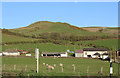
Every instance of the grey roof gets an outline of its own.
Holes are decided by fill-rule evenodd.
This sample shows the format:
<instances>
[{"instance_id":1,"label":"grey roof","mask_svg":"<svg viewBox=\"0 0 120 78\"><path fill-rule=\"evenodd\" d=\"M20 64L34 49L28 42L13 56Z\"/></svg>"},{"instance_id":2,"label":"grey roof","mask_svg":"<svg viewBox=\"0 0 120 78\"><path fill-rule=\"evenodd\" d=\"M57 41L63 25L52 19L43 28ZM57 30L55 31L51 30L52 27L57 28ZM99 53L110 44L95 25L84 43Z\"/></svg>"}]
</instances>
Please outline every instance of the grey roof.
<instances>
[{"instance_id":1,"label":"grey roof","mask_svg":"<svg viewBox=\"0 0 120 78\"><path fill-rule=\"evenodd\" d=\"M9 49L5 50L5 52L18 52L18 50L16 49Z\"/></svg>"},{"instance_id":2,"label":"grey roof","mask_svg":"<svg viewBox=\"0 0 120 78\"><path fill-rule=\"evenodd\" d=\"M84 48L83 51L109 51L105 48Z\"/></svg>"},{"instance_id":3,"label":"grey roof","mask_svg":"<svg viewBox=\"0 0 120 78\"><path fill-rule=\"evenodd\" d=\"M42 52L42 54L65 54L67 52Z\"/></svg>"}]
</instances>

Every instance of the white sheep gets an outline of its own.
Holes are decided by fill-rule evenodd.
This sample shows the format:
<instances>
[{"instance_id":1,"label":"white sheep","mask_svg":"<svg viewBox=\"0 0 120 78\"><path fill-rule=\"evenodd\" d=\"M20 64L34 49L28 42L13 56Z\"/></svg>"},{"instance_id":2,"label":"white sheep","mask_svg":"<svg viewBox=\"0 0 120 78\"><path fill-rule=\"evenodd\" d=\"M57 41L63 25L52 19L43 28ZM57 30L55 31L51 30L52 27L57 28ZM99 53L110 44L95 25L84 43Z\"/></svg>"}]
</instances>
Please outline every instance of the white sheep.
<instances>
[{"instance_id":1,"label":"white sheep","mask_svg":"<svg viewBox=\"0 0 120 78\"><path fill-rule=\"evenodd\" d=\"M53 66L49 65L48 64L48 69L54 70L53 69L55 68Z\"/></svg>"},{"instance_id":2,"label":"white sheep","mask_svg":"<svg viewBox=\"0 0 120 78\"><path fill-rule=\"evenodd\" d=\"M60 63L61 68L62 66L64 65Z\"/></svg>"},{"instance_id":3,"label":"white sheep","mask_svg":"<svg viewBox=\"0 0 120 78\"><path fill-rule=\"evenodd\" d=\"M54 64L54 67L56 67L56 64Z\"/></svg>"},{"instance_id":4,"label":"white sheep","mask_svg":"<svg viewBox=\"0 0 120 78\"><path fill-rule=\"evenodd\" d=\"M42 64L45 65L45 63Z\"/></svg>"}]
</instances>

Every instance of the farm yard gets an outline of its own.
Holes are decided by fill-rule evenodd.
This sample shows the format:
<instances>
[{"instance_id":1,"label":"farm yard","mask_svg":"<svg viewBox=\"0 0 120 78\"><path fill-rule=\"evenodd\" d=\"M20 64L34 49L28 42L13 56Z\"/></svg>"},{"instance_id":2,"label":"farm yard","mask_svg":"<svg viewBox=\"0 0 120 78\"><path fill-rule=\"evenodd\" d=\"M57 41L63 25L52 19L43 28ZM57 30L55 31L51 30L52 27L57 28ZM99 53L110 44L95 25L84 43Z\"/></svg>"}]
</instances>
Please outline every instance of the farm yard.
<instances>
[{"instance_id":1,"label":"farm yard","mask_svg":"<svg viewBox=\"0 0 120 78\"><path fill-rule=\"evenodd\" d=\"M10 76L15 76L13 75L22 76L28 76L28 74L31 76L87 76L85 75L94 76L109 76L109 64L111 63L104 61L103 61L96 59L91 59L75 58L54 58L56 59L49 57L50 58L46 58L40 57L39 62L40 63L39 70L40 71L37 75L36 70L36 59L33 57L26 57L28 58L24 57L3 57L2 60L2 66L3 64L2 71L3 75ZM117 76L118 72L118 65L119 64L113 63L113 73L114 71L113 75L116 76ZM43 63L53 66L55 63L56 65L56 67L54 67L54 70L49 70L51 71L48 70L46 65L43 65ZM62 70L59 64L62 63L63 65L63 72L60 70ZM73 68L72 64L76 65L75 66L75 72L73 72ZM102 75L101 72L101 67L103 67L102 71Z\"/></svg>"}]
</instances>

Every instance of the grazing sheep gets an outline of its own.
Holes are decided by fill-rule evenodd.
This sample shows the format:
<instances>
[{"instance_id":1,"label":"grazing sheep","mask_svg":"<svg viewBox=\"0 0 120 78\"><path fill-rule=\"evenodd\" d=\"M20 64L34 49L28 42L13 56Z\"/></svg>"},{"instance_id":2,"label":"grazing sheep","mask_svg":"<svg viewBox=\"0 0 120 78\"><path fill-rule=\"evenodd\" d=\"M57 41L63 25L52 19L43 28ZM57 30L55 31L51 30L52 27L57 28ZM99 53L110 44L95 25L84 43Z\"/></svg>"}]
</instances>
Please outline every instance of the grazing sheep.
<instances>
[{"instance_id":1,"label":"grazing sheep","mask_svg":"<svg viewBox=\"0 0 120 78\"><path fill-rule=\"evenodd\" d=\"M62 66L64 65L60 63L61 68Z\"/></svg>"},{"instance_id":2,"label":"grazing sheep","mask_svg":"<svg viewBox=\"0 0 120 78\"><path fill-rule=\"evenodd\" d=\"M54 64L54 67L56 67L56 64Z\"/></svg>"},{"instance_id":3,"label":"grazing sheep","mask_svg":"<svg viewBox=\"0 0 120 78\"><path fill-rule=\"evenodd\" d=\"M52 66L48 65L48 69L54 70L53 69L55 68Z\"/></svg>"},{"instance_id":4,"label":"grazing sheep","mask_svg":"<svg viewBox=\"0 0 120 78\"><path fill-rule=\"evenodd\" d=\"M42 64L45 65L45 63Z\"/></svg>"},{"instance_id":5,"label":"grazing sheep","mask_svg":"<svg viewBox=\"0 0 120 78\"><path fill-rule=\"evenodd\" d=\"M48 66L48 64L45 65Z\"/></svg>"}]
</instances>

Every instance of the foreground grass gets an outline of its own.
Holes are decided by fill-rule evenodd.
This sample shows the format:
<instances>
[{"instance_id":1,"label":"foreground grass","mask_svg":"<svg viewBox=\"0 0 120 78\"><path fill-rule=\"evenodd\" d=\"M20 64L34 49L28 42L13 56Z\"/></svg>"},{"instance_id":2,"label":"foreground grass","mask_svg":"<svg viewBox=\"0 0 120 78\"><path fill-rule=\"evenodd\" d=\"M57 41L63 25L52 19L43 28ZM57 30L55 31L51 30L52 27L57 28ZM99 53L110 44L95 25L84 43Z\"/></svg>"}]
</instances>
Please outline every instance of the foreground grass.
<instances>
[{"instance_id":1,"label":"foreground grass","mask_svg":"<svg viewBox=\"0 0 120 78\"><path fill-rule=\"evenodd\" d=\"M101 69L101 66L103 66L103 74L101 75L106 76L109 76L109 62L105 62L97 59L90 59L74 58L54 58L56 59L52 58L44 58L42 57L38 60L40 60L40 65L39 67L40 71L37 75L36 70L36 59L33 57L29 58L23 57L3 57L2 60L3 69L2 69L4 74L4 72L13 73L19 76L19 75L24 76L22 75L27 76L29 74L31 76L84 76L88 75L93 76L98 76L100 75L99 73ZM50 73L46 66L42 65L42 63L45 63L53 66L53 64L56 64L56 66L54 70L50 70ZM113 64L113 68L114 72L113 75L117 76L118 69L118 65L114 63ZM59 64L62 63L64 68L64 72L61 72L61 66L60 68ZM76 68L75 72L73 72L73 68L72 64L75 64ZM87 71L88 66L89 66L89 70L88 74L86 73ZM14 65L16 65L16 70L14 70ZM26 64L27 66L26 72L25 70Z\"/></svg>"}]
</instances>

